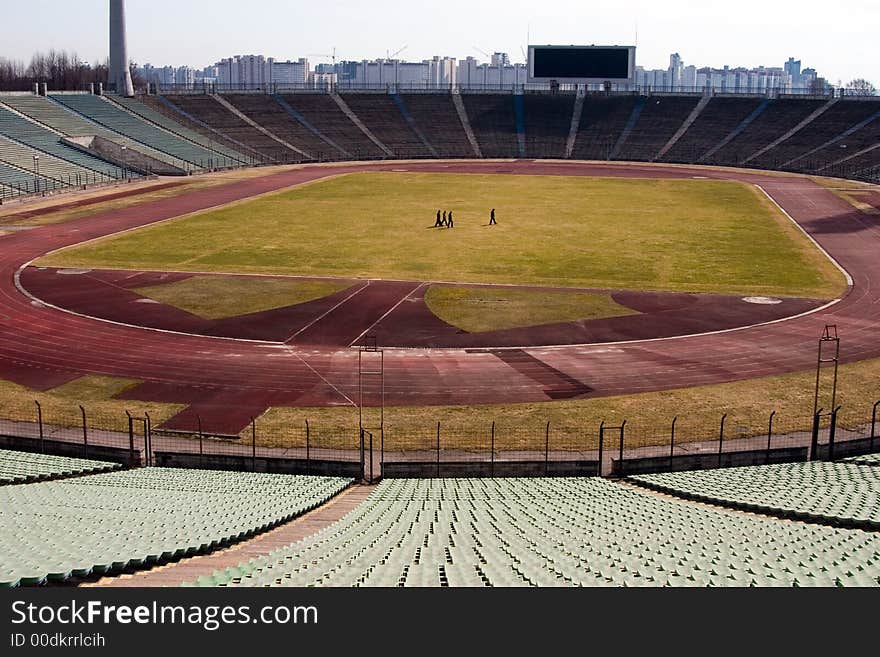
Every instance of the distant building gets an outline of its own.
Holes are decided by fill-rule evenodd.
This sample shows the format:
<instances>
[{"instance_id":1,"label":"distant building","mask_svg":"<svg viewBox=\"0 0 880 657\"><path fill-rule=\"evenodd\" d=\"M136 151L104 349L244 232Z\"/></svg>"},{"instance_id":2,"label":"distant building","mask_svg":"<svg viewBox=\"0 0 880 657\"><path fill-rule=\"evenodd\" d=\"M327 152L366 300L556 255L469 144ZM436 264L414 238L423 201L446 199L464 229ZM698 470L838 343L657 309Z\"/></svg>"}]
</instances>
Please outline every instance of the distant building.
<instances>
[{"instance_id":1,"label":"distant building","mask_svg":"<svg viewBox=\"0 0 880 657\"><path fill-rule=\"evenodd\" d=\"M516 85L524 85L527 80L527 67L523 64L496 65L478 62L475 58L469 56L465 59L458 62L457 83L460 87L469 88L510 88Z\"/></svg>"}]
</instances>

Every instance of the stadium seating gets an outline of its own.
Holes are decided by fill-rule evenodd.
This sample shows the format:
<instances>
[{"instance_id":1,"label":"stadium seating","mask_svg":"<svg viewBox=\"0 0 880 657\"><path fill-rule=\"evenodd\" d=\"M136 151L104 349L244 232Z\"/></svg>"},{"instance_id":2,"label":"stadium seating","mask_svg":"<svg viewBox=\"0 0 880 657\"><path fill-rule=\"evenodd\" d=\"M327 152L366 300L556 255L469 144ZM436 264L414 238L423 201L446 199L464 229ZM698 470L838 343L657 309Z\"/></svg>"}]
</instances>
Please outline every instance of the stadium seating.
<instances>
[{"instance_id":1,"label":"stadium seating","mask_svg":"<svg viewBox=\"0 0 880 657\"><path fill-rule=\"evenodd\" d=\"M283 100L321 134L350 153L353 159L380 159L387 156L343 111L329 94L280 94Z\"/></svg>"},{"instance_id":2,"label":"stadium seating","mask_svg":"<svg viewBox=\"0 0 880 657\"><path fill-rule=\"evenodd\" d=\"M0 162L29 172L29 176L32 182L35 172L35 165L34 156L39 156L39 173L41 177L49 178L61 183L70 185L83 184L82 181L91 180L93 172L88 169L7 139L0 135Z\"/></svg>"},{"instance_id":3,"label":"stadium seating","mask_svg":"<svg viewBox=\"0 0 880 657\"><path fill-rule=\"evenodd\" d=\"M875 530L880 529L880 470L852 463L816 462L781 464L701 471L633 476L633 480L666 492L753 511L843 525L857 525Z\"/></svg>"},{"instance_id":4,"label":"stadium seating","mask_svg":"<svg viewBox=\"0 0 880 657\"><path fill-rule=\"evenodd\" d=\"M184 126L182 122L173 120L150 106L138 100L119 96L111 96L111 100L129 111L138 115L146 121L157 125L180 136L184 139L199 145L210 151L214 159L214 168L229 168L239 166L247 162L247 158L239 152Z\"/></svg>"},{"instance_id":5,"label":"stadium seating","mask_svg":"<svg viewBox=\"0 0 880 657\"><path fill-rule=\"evenodd\" d=\"M843 462L851 463L870 466L880 466L880 453L852 457L843 459Z\"/></svg>"},{"instance_id":6,"label":"stadium seating","mask_svg":"<svg viewBox=\"0 0 880 657\"><path fill-rule=\"evenodd\" d=\"M4 164L0 161L0 198L9 198L42 190L51 190L64 188L67 184L40 176L37 181L33 173ZM0 160L2 159L2 141L0 141Z\"/></svg>"},{"instance_id":7,"label":"stadium seating","mask_svg":"<svg viewBox=\"0 0 880 657\"><path fill-rule=\"evenodd\" d=\"M211 168L211 163L218 157L211 151L146 121L99 96L88 94L65 94L50 97L54 100L98 123L139 143L161 151L187 164L184 168L202 170Z\"/></svg>"},{"instance_id":8,"label":"stadium seating","mask_svg":"<svg viewBox=\"0 0 880 657\"><path fill-rule=\"evenodd\" d=\"M407 123L405 117L390 95L370 93L350 93L341 96L349 107L375 136L381 142L393 151L395 156L403 159L432 157L431 153L419 137Z\"/></svg>"},{"instance_id":9,"label":"stadium seating","mask_svg":"<svg viewBox=\"0 0 880 657\"><path fill-rule=\"evenodd\" d=\"M462 98L470 124L484 157L512 158L518 156L517 134L514 102L512 94L463 94Z\"/></svg>"},{"instance_id":10,"label":"stadium seating","mask_svg":"<svg viewBox=\"0 0 880 657\"><path fill-rule=\"evenodd\" d=\"M575 96L571 94L558 95L527 93L524 97L524 105L526 156L537 158L564 158L571 125L575 101Z\"/></svg>"},{"instance_id":11,"label":"stadium seating","mask_svg":"<svg viewBox=\"0 0 880 657\"><path fill-rule=\"evenodd\" d=\"M585 99L572 155L573 159L594 160L608 160L630 117L639 99L633 95L610 96L588 95Z\"/></svg>"},{"instance_id":12,"label":"stadium seating","mask_svg":"<svg viewBox=\"0 0 880 657\"><path fill-rule=\"evenodd\" d=\"M651 161L674 135L685 122L700 100L700 96L652 96L647 98L638 120L624 141L615 159L624 160Z\"/></svg>"},{"instance_id":13,"label":"stadium seating","mask_svg":"<svg viewBox=\"0 0 880 657\"><path fill-rule=\"evenodd\" d=\"M811 122L775 147L749 162L750 166L798 171L812 169L809 154L876 112L877 108L876 103L841 99Z\"/></svg>"},{"instance_id":14,"label":"stadium seating","mask_svg":"<svg viewBox=\"0 0 880 657\"><path fill-rule=\"evenodd\" d=\"M230 544L315 508L345 488L351 480L340 478L146 468L50 482L0 487L0 574L0 586L33 585L163 562Z\"/></svg>"},{"instance_id":15,"label":"stadium seating","mask_svg":"<svg viewBox=\"0 0 880 657\"><path fill-rule=\"evenodd\" d=\"M167 101L198 120L238 142L245 144L267 160L282 162L301 159L299 155L284 146L274 139L258 130L230 111L210 95L174 95L165 97Z\"/></svg>"},{"instance_id":16,"label":"stadium seating","mask_svg":"<svg viewBox=\"0 0 880 657\"><path fill-rule=\"evenodd\" d=\"M597 478L593 479L558 479L384 480L362 505L332 527L260 558L200 579L196 584L206 586L554 586L877 586L880 582L880 537L876 533L760 518L673 500Z\"/></svg>"},{"instance_id":17,"label":"stadium seating","mask_svg":"<svg viewBox=\"0 0 880 657\"><path fill-rule=\"evenodd\" d=\"M233 94L225 96L228 101L244 114L276 136L302 151L308 156L304 159L310 159L319 161L339 159L340 152L302 125L283 108L271 95L262 94Z\"/></svg>"},{"instance_id":18,"label":"stadium seating","mask_svg":"<svg viewBox=\"0 0 880 657\"><path fill-rule=\"evenodd\" d=\"M91 182L99 182L111 179L121 178L123 173L118 167L86 153L81 152L61 142L61 138L55 133L7 110L0 106L0 135L71 163L85 168L93 172ZM97 130L90 133L83 132L79 134L98 134ZM6 98L0 97L0 102L7 102Z\"/></svg>"},{"instance_id":19,"label":"stadium seating","mask_svg":"<svg viewBox=\"0 0 880 657\"><path fill-rule=\"evenodd\" d=\"M844 165L851 160L856 160L852 156L872 147L876 148L880 141L880 110L867 119L868 123L849 132L845 132L840 138L792 163L795 166L801 166L806 170L818 172L822 172L825 168L833 166L839 162ZM869 162L878 163L880 156L876 153L865 153L870 156Z\"/></svg>"},{"instance_id":20,"label":"stadium seating","mask_svg":"<svg viewBox=\"0 0 880 657\"><path fill-rule=\"evenodd\" d=\"M762 102L762 98L724 97L719 96L711 99L684 134L664 156L660 161L686 163L697 162L711 149L734 130L757 109Z\"/></svg>"},{"instance_id":21,"label":"stadium seating","mask_svg":"<svg viewBox=\"0 0 880 657\"><path fill-rule=\"evenodd\" d=\"M422 133L433 147L440 157L463 158L471 158L476 157L455 108L452 98L449 93L437 94L413 94L400 94L401 101Z\"/></svg>"},{"instance_id":22,"label":"stadium seating","mask_svg":"<svg viewBox=\"0 0 880 657\"><path fill-rule=\"evenodd\" d=\"M0 484L16 484L29 483L57 478L96 473L120 468L122 466L116 463L15 451L0 449Z\"/></svg>"}]
</instances>

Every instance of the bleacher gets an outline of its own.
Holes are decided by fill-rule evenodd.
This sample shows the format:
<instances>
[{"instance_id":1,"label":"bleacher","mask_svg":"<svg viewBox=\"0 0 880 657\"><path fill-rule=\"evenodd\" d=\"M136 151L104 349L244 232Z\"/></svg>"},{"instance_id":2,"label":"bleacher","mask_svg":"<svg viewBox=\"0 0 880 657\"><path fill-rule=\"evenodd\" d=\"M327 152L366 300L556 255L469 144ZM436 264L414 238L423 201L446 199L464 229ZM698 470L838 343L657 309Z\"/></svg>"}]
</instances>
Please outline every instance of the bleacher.
<instances>
[{"instance_id":1,"label":"bleacher","mask_svg":"<svg viewBox=\"0 0 880 657\"><path fill-rule=\"evenodd\" d=\"M83 116L66 107L47 98L33 95L15 96L8 98L0 98L0 102L4 102L23 114L48 127L69 137L86 136L98 136L162 161L176 166L185 164L178 159L156 149L136 141L87 119ZM96 157L76 151L79 155L101 163L104 168L116 165L109 165ZM75 150L66 146L67 150Z\"/></svg>"},{"instance_id":2,"label":"bleacher","mask_svg":"<svg viewBox=\"0 0 880 657\"><path fill-rule=\"evenodd\" d=\"M756 110L763 100L762 98L730 97L716 96L711 99L687 130L660 161L667 162L690 163L697 162L708 152L722 141Z\"/></svg>"},{"instance_id":3,"label":"bleacher","mask_svg":"<svg viewBox=\"0 0 880 657\"><path fill-rule=\"evenodd\" d=\"M62 94L50 97L54 100L98 123L139 143L161 151L186 164L181 167L187 170L197 169L201 170L210 169L218 155L203 147L188 141L174 134L144 120L107 100L102 97L90 94Z\"/></svg>"},{"instance_id":4,"label":"bleacher","mask_svg":"<svg viewBox=\"0 0 880 657\"><path fill-rule=\"evenodd\" d=\"M340 155L339 151L315 135L287 112L271 95L261 94L231 94L223 96L241 112L276 136L307 153L310 159L319 161L339 159Z\"/></svg>"},{"instance_id":5,"label":"bleacher","mask_svg":"<svg viewBox=\"0 0 880 657\"><path fill-rule=\"evenodd\" d=\"M877 586L880 582L880 537L876 533L755 517L666 498L598 478L584 479L498 479L384 480L365 502L332 527L265 556L197 580L201 586L361 586L474 587L497 586Z\"/></svg>"},{"instance_id":6,"label":"bleacher","mask_svg":"<svg viewBox=\"0 0 880 657\"><path fill-rule=\"evenodd\" d=\"M33 173L4 164L0 160L0 200L41 191L50 191L67 187L66 183L62 183L52 179L48 179L43 176L35 177Z\"/></svg>"},{"instance_id":7,"label":"bleacher","mask_svg":"<svg viewBox=\"0 0 880 657\"><path fill-rule=\"evenodd\" d=\"M880 103L875 103L876 112L869 117L870 121L865 125L857 128L848 134L843 134L841 138L806 156L801 160L794 161L793 165L799 166L806 170L819 172L825 167L880 143L880 115ZM873 154L873 162L880 161L878 154Z\"/></svg>"},{"instance_id":8,"label":"bleacher","mask_svg":"<svg viewBox=\"0 0 880 657\"><path fill-rule=\"evenodd\" d=\"M585 98L572 156L574 159L593 160L608 160L636 105L638 97L631 95L611 96L589 95Z\"/></svg>"},{"instance_id":9,"label":"bleacher","mask_svg":"<svg viewBox=\"0 0 880 657\"><path fill-rule=\"evenodd\" d=\"M0 449L0 484L20 484L95 473L118 469L122 467L117 463L75 458Z\"/></svg>"},{"instance_id":10,"label":"bleacher","mask_svg":"<svg viewBox=\"0 0 880 657\"><path fill-rule=\"evenodd\" d=\"M223 144L229 153L240 153L247 164L252 164L255 158L259 157L259 153L244 144L233 139L221 132L198 120L194 117L186 114L181 108L173 104L165 97L150 95L143 95L138 97L140 103L189 130L209 140Z\"/></svg>"},{"instance_id":11,"label":"bleacher","mask_svg":"<svg viewBox=\"0 0 880 657\"><path fill-rule=\"evenodd\" d=\"M406 121L400 109L389 94L376 94L351 93L342 95L343 100L378 140L394 152L395 156L403 159L432 157L431 153Z\"/></svg>"},{"instance_id":12,"label":"bleacher","mask_svg":"<svg viewBox=\"0 0 880 657\"><path fill-rule=\"evenodd\" d=\"M387 156L342 110L329 94L281 94L281 98L305 119L321 134L351 154L351 159L380 159Z\"/></svg>"},{"instance_id":13,"label":"bleacher","mask_svg":"<svg viewBox=\"0 0 880 657\"><path fill-rule=\"evenodd\" d=\"M65 185L81 185L93 180L94 172L78 165L42 152L0 136L0 162L30 172L31 178L37 174L37 166L33 157L38 156L38 172L41 177L49 178ZM101 175L101 180L107 180L106 176Z\"/></svg>"},{"instance_id":14,"label":"bleacher","mask_svg":"<svg viewBox=\"0 0 880 657\"><path fill-rule=\"evenodd\" d=\"M475 156L453 102L452 97L449 93L430 93L422 94L400 94L401 100L417 126L440 157L457 158L471 158Z\"/></svg>"},{"instance_id":15,"label":"bleacher","mask_svg":"<svg viewBox=\"0 0 880 657\"><path fill-rule=\"evenodd\" d=\"M525 136L527 157L542 158L564 158L570 130L575 101L574 94L551 95L544 93L526 93L523 98L524 104Z\"/></svg>"},{"instance_id":16,"label":"bleacher","mask_svg":"<svg viewBox=\"0 0 880 657\"><path fill-rule=\"evenodd\" d=\"M633 480L667 493L739 509L843 526L858 526L880 531L880 469L854 463L816 461L803 463L780 464L698 471L634 476Z\"/></svg>"},{"instance_id":17,"label":"bleacher","mask_svg":"<svg viewBox=\"0 0 880 657\"><path fill-rule=\"evenodd\" d=\"M145 468L56 481L0 487L0 574L0 587L35 585L153 565L211 550L249 537L306 512L327 501L350 484L350 479L235 472L222 472Z\"/></svg>"},{"instance_id":18,"label":"bleacher","mask_svg":"<svg viewBox=\"0 0 880 657\"><path fill-rule=\"evenodd\" d=\"M242 165L247 161L246 157L239 152L184 126L181 121L172 119L148 105L142 102L143 96L138 99L128 98L121 96L111 96L110 100L137 115L147 122L155 124L168 131L176 134L188 141L201 146L211 152L214 159L214 168L230 168ZM178 119L183 119L182 115L178 115Z\"/></svg>"},{"instance_id":19,"label":"bleacher","mask_svg":"<svg viewBox=\"0 0 880 657\"><path fill-rule=\"evenodd\" d=\"M178 107L198 120L238 142L244 143L269 161L285 162L300 158L297 154L255 128L223 106L210 95L174 95L165 97L167 101Z\"/></svg>"},{"instance_id":20,"label":"bleacher","mask_svg":"<svg viewBox=\"0 0 880 657\"><path fill-rule=\"evenodd\" d=\"M778 145L760 156L749 162L749 166L800 171L810 169L811 162L808 155L812 150L820 147L876 112L878 103L841 99L806 126Z\"/></svg>"},{"instance_id":21,"label":"bleacher","mask_svg":"<svg viewBox=\"0 0 880 657\"><path fill-rule=\"evenodd\" d=\"M0 135L31 147L39 151L56 157L60 159L85 168L94 173L92 182L99 182L109 179L121 178L123 173L118 167L91 155L77 150L61 142L61 138L55 133L37 124L0 107ZM0 102L7 102L6 98L0 97Z\"/></svg>"},{"instance_id":22,"label":"bleacher","mask_svg":"<svg viewBox=\"0 0 880 657\"><path fill-rule=\"evenodd\" d=\"M518 156L516 121L513 96L509 94L462 94L462 98L471 127L484 157L491 158L513 158Z\"/></svg>"},{"instance_id":23,"label":"bleacher","mask_svg":"<svg viewBox=\"0 0 880 657\"><path fill-rule=\"evenodd\" d=\"M835 175L843 177L849 177L870 182L876 182L880 181L880 148L876 148L871 151L819 171L822 175Z\"/></svg>"},{"instance_id":24,"label":"bleacher","mask_svg":"<svg viewBox=\"0 0 880 657\"><path fill-rule=\"evenodd\" d=\"M685 122L700 100L699 96L652 96L647 98L639 119L623 143L621 148L615 159L622 160L651 161L674 135Z\"/></svg>"}]
</instances>

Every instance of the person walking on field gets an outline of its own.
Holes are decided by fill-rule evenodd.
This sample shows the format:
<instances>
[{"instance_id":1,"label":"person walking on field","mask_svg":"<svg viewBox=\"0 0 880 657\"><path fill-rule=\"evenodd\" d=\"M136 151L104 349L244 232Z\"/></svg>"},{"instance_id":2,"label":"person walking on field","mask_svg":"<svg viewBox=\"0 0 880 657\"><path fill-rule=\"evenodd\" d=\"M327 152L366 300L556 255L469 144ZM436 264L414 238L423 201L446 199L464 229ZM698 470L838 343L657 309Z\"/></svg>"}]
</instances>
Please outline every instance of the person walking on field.
<instances>
[{"instance_id":1,"label":"person walking on field","mask_svg":"<svg viewBox=\"0 0 880 657\"><path fill-rule=\"evenodd\" d=\"M442 216L441 227L446 227L447 225L447 213L444 209Z\"/></svg>"},{"instance_id":2,"label":"person walking on field","mask_svg":"<svg viewBox=\"0 0 880 657\"><path fill-rule=\"evenodd\" d=\"M434 227L442 227L441 216L441 211L439 210L438 209L436 217L436 221Z\"/></svg>"},{"instance_id":3,"label":"person walking on field","mask_svg":"<svg viewBox=\"0 0 880 657\"><path fill-rule=\"evenodd\" d=\"M453 214L450 210L448 217L448 228L453 228L454 226L453 218Z\"/></svg>"},{"instance_id":4,"label":"person walking on field","mask_svg":"<svg viewBox=\"0 0 880 657\"><path fill-rule=\"evenodd\" d=\"M495 214L495 210L494 207L491 211L490 216L490 220L489 225L497 225Z\"/></svg>"}]
</instances>

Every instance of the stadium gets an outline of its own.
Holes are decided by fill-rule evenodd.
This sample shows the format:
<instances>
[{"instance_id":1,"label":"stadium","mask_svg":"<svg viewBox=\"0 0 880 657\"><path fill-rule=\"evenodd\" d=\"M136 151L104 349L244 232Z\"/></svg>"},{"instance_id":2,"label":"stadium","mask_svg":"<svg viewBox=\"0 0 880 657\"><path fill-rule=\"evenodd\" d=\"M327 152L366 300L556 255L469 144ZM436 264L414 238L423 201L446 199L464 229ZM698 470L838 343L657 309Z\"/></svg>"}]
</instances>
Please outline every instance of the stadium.
<instances>
[{"instance_id":1,"label":"stadium","mask_svg":"<svg viewBox=\"0 0 880 657\"><path fill-rule=\"evenodd\" d=\"M831 92L665 91L631 88L636 48L530 46L528 84L501 88L371 85L134 88L126 62L123 2L111 2L111 68L108 82L75 92L46 88L0 93L0 587L472 587L553 586L872 587L880 585L880 259L880 97Z\"/></svg>"}]
</instances>

